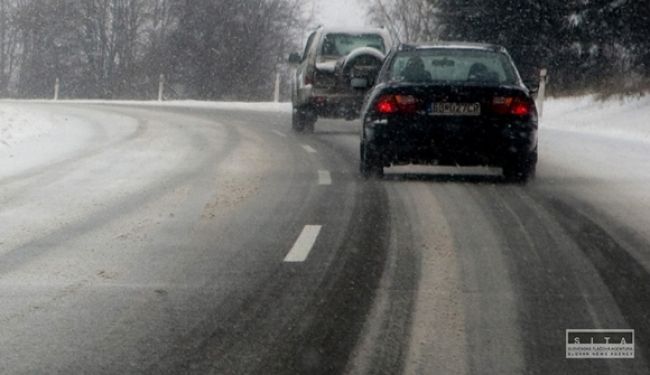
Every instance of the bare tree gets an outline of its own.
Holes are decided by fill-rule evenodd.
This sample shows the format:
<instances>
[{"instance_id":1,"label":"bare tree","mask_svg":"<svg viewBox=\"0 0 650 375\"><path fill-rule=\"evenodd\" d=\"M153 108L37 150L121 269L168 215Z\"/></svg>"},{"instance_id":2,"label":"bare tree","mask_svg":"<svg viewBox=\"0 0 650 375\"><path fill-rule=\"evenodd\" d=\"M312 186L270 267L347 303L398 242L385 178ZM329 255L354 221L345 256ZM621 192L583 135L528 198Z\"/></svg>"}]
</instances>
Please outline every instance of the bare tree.
<instances>
[{"instance_id":1,"label":"bare tree","mask_svg":"<svg viewBox=\"0 0 650 375\"><path fill-rule=\"evenodd\" d=\"M368 4L369 15L374 23L381 25L387 25L404 41L416 42L437 40L439 33L439 26L436 14L437 9L435 5L435 1L429 0L366 0Z\"/></svg>"},{"instance_id":2,"label":"bare tree","mask_svg":"<svg viewBox=\"0 0 650 375\"><path fill-rule=\"evenodd\" d=\"M245 1L233 0L202 0L186 5L177 30L172 37L173 79L183 83L189 94L204 98L230 98L253 99L268 98L272 90L274 73L276 66L293 46L295 30L302 26L305 0L249 0Z\"/></svg>"},{"instance_id":3,"label":"bare tree","mask_svg":"<svg viewBox=\"0 0 650 375\"><path fill-rule=\"evenodd\" d=\"M54 80L60 77L62 97L139 98L152 97L160 74L164 73L173 87L179 88L174 96L191 96L199 98L267 98L272 91L274 74L288 50L292 50L299 30L304 26L306 0L24 0L0 0L0 93L13 75L17 84L17 95L25 97L50 97Z\"/></svg>"},{"instance_id":4,"label":"bare tree","mask_svg":"<svg viewBox=\"0 0 650 375\"><path fill-rule=\"evenodd\" d=\"M18 56L18 29L15 24L15 20L17 8L17 1L13 0L0 0L0 95L5 96L9 93L9 86L13 80Z\"/></svg>"},{"instance_id":5,"label":"bare tree","mask_svg":"<svg viewBox=\"0 0 650 375\"><path fill-rule=\"evenodd\" d=\"M133 83L133 79L136 72L136 61L140 44L140 31L144 25L145 15L145 0L83 0L80 5L80 13L79 36L85 60L87 61L86 78L94 87L89 91L94 91L102 97L122 96L129 85Z\"/></svg>"}]
</instances>

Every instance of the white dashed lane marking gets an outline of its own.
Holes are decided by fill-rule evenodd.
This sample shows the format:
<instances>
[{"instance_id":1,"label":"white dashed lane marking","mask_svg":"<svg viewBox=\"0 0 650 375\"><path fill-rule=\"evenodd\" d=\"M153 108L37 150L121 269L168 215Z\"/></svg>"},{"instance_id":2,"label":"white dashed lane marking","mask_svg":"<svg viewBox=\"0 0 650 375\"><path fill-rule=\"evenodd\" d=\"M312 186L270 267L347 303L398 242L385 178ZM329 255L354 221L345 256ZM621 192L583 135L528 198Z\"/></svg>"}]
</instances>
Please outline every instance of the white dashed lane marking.
<instances>
[{"instance_id":1,"label":"white dashed lane marking","mask_svg":"<svg viewBox=\"0 0 650 375\"><path fill-rule=\"evenodd\" d=\"M318 173L318 184L321 185L331 185L332 183L330 172L326 170L319 170Z\"/></svg>"},{"instance_id":2,"label":"white dashed lane marking","mask_svg":"<svg viewBox=\"0 0 650 375\"><path fill-rule=\"evenodd\" d=\"M304 262L307 258L321 230L321 225L306 225L303 229L300 235L289 252L284 259L284 262Z\"/></svg>"},{"instance_id":3,"label":"white dashed lane marking","mask_svg":"<svg viewBox=\"0 0 650 375\"><path fill-rule=\"evenodd\" d=\"M317 151L315 149L308 145L303 145L301 146L306 152L311 153L317 153Z\"/></svg>"}]
</instances>

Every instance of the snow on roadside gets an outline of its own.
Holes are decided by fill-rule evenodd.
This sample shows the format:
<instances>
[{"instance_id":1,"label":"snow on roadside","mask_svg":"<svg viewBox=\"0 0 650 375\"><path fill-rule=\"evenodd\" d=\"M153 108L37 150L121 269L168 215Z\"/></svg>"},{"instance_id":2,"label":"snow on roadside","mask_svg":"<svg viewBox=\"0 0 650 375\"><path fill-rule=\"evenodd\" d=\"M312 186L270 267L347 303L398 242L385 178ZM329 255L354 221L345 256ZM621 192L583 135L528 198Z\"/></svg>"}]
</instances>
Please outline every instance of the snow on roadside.
<instances>
[{"instance_id":1,"label":"snow on roadside","mask_svg":"<svg viewBox=\"0 0 650 375\"><path fill-rule=\"evenodd\" d=\"M50 133L56 120L52 118L50 112L41 108L35 110L34 104L53 104L52 100L13 100L5 99L0 101L0 151L10 152L12 147L32 139L36 139ZM215 109L287 113L291 112L291 103L258 102L214 102L185 100L187 101L168 101L164 102L150 101L120 101L98 100L61 100L55 103L66 104L109 104L143 106L160 106Z\"/></svg>"},{"instance_id":2,"label":"snow on roadside","mask_svg":"<svg viewBox=\"0 0 650 375\"><path fill-rule=\"evenodd\" d=\"M585 132L603 136L636 141L650 142L650 96L631 96L621 98L617 97L604 100L599 100L593 95L577 97L551 98L545 102L544 116L541 121L541 127L578 132Z\"/></svg>"},{"instance_id":3,"label":"snow on roadside","mask_svg":"<svg viewBox=\"0 0 650 375\"><path fill-rule=\"evenodd\" d=\"M29 169L65 159L69 155L83 147L96 132L96 128L89 123L67 114L62 115L51 110L45 106L34 105L22 103L12 103L0 102L0 179L21 173Z\"/></svg>"},{"instance_id":4,"label":"snow on roadside","mask_svg":"<svg viewBox=\"0 0 650 375\"><path fill-rule=\"evenodd\" d=\"M577 97L549 98L545 104L545 112L541 122L541 128L556 129L577 132L585 132L604 136L650 143L650 96L639 97L635 96L620 98L616 97L605 100L598 100L595 95ZM22 110L21 103L53 103L48 100L16 101L0 100L0 148L49 131L52 125L48 118L38 114ZM216 102L187 100L158 102L154 101L70 100L60 100L60 104L107 104L145 106L160 106L270 112L291 113L291 103L253 102Z\"/></svg>"},{"instance_id":5,"label":"snow on roadside","mask_svg":"<svg viewBox=\"0 0 650 375\"><path fill-rule=\"evenodd\" d=\"M189 100L179 100L159 102L157 101L138 101L116 100L60 100L56 103L67 104L104 104L123 105L146 106L160 106L181 107L236 110L267 112L275 112L290 113L292 109L291 103L283 102L279 103L271 102L222 102ZM2 100L0 103L54 103L50 100L24 100L20 101L8 100Z\"/></svg>"},{"instance_id":6,"label":"snow on roadside","mask_svg":"<svg viewBox=\"0 0 650 375\"><path fill-rule=\"evenodd\" d=\"M254 111L269 112L277 112L290 113L292 109L291 103L258 102L214 102L192 101L170 101L162 103L165 105L174 106L199 107L203 108L226 109ZM152 102L143 102L147 104Z\"/></svg>"},{"instance_id":7,"label":"snow on roadside","mask_svg":"<svg viewBox=\"0 0 650 375\"><path fill-rule=\"evenodd\" d=\"M30 111L26 108L17 104L10 104L0 103L0 148L6 147L10 147L30 139L38 137L48 133L53 126L51 120L42 112L38 112Z\"/></svg>"}]
</instances>

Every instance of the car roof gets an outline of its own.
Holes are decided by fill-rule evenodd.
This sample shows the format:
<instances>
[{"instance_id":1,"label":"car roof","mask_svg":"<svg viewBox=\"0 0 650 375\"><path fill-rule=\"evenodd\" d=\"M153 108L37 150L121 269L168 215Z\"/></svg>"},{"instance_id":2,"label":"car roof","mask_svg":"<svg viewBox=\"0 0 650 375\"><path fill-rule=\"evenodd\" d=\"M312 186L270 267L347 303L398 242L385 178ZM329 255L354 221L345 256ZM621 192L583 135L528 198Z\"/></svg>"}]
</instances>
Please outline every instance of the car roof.
<instances>
[{"instance_id":1,"label":"car roof","mask_svg":"<svg viewBox=\"0 0 650 375\"><path fill-rule=\"evenodd\" d=\"M388 34L388 32L385 28L369 27L361 28L363 27L350 28L352 27L326 27L322 26L318 29L324 34L334 33L349 34L369 34L367 33L376 34L382 34L380 35Z\"/></svg>"},{"instance_id":2,"label":"car roof","mask_svg":"<svg viewBox=\"0 0 650 375\"><path fill-rule=\"evenodd\" d=\"M398 47L398 51L412 51L434 49L465 49L480 50L498 52L506 52L505 48L501 46L493 44L468 42L440 41L436 42L411 44L412 43L403 43Z\"/></svg>"}]
</instances>

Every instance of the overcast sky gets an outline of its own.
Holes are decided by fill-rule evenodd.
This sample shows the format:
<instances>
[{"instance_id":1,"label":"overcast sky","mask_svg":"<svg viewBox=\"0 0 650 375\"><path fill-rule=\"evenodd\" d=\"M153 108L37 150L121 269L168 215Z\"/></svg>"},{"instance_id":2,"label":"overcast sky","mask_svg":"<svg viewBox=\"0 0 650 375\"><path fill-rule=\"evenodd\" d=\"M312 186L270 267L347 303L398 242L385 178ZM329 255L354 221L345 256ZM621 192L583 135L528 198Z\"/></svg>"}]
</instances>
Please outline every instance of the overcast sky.
<instances>
[{"instance_id":1,"label":"overcast sky","mask_svg":"<svg viewBox=\"0 0 650 375\"><path fill-rule=\"evenodd\" d=\"M366 26L365 16L366 12L365 8L361 5L363 0L314 0L316 4L315 14L316 22L327 26L351 27L362 26Z\"/></svg>"}]
</instances>

